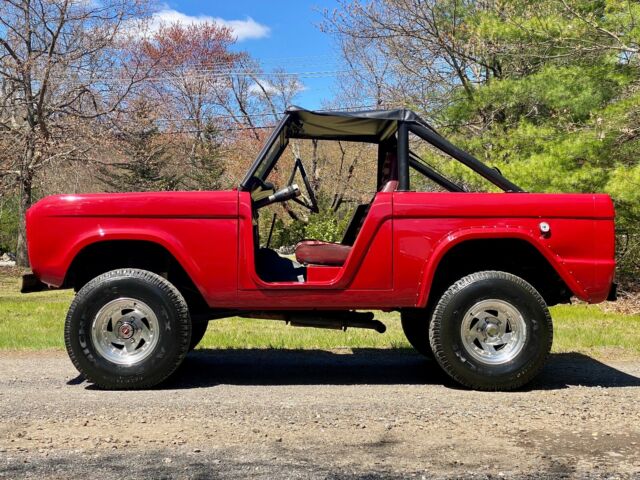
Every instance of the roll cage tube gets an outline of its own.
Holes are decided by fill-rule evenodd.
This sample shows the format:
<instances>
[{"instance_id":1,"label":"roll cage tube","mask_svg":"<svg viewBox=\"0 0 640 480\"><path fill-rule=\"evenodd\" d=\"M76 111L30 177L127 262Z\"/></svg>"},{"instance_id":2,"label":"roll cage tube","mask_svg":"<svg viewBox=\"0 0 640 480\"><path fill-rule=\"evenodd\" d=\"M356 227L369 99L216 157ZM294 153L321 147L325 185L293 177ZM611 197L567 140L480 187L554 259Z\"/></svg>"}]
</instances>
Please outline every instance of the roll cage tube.
<instances>
[{"instance_id":1,"label":"roll cage tube","mask_svg":"<svg viewBox=\"0 0 640 480\"><path fill-rule=\"evenodd\" d=\"M409 157L408 140L408 131L410 131L440 150L462 163L498 187L507 192L523 192L524 190L504 177L495 169L489 167L468 153L455 146L435 132L422 125L415 123L403 122L399 124L398 133L398 165L401 170L399 172L399 190L408 190L409 186L408 177Z\"/></svg>"},{"instance_id":2,"label":"roll cage tube","mask_svg":"<svg viewBox=\"0 0 640 480\"><path fill-rule=\"evenodd\" d=\"M448 155L457 160L501 189L508 192L524 192L522 188L505 178L497 169L491 168L470 154L452 144L433 130L422 124L410 121L398 121L397 133L398 191L409 191L409 170L411 159L409 148L409 132L413 133ZM263 166L260 176L262 181L269 175L281 153L281 151L267 158L274 144L285 129L291 119L291 114L287 112L270 135L239 187L240 190L251 190L254 186L256 174L264 161L270 162ZM421 165L413 164L414 168L438 183L445 188L457 191L449 181L433 170Z\"/></svg>"},{"instance_id":3,"label":"roll cage tube","mask_svg":"<svg viewBox=\"0 0 640 480\"><path fill-rule=\"evenodd\" d=\"M406 122L398 122L397 141L397 157L398 179L398 191L409 191L409 156L408 133L408 126Z\"/></svg>"},{"instance_id":4,"label":"roll cage tube","mask_svg":"<svg viewBox=\"0 0 640 480\"><path fill-rule=\"evenodd\" d=\"M452 192L465 192L466 190L450 180L431 167L422 162L416 154L410 151L409 152L409 163L410 167L431 180L446 190Z\"/></svg>"}]
</instances>

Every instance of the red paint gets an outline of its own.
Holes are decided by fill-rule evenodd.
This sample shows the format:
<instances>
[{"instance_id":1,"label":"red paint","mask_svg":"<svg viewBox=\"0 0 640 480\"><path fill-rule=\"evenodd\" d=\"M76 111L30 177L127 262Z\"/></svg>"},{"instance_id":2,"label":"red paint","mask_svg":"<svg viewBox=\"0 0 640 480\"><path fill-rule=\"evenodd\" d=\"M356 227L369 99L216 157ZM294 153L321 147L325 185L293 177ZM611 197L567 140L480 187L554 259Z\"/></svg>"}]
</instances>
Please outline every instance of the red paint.
<instances>
[{"instance_id":1,"label":"red paint","mask_svg":"<svg viewBox=\"0 0 640 480\"><path fill-rule=\"evenodd\" d=\"M307 282L329 282L334 280L339 275L341 271L341 267L329 266L324 266L310 265L307 269Z\"/></svg>"},{"instance_id":2,"label":"red paint","mask_svg":"<svg viewBox=\"0 0 640 480\"><path fill-rule=\"evenodd\" d=\"M155 242L166 248L183 267L211 307L250 309L284 309L393 308L425 305L432 278L439 261L452 246L467 240L485 238L517 238L529 242L545 256L577 297L590 302L600 302L606 298L614 273L614 209L608 195L575 194L479 193L447 193L381 192L377 194L357 239L343 267L309 267L307 283L264 283L255 273L250 193L235 191L217 192L183 192L75 195L48 197L29 209L27 220L30 259L34 273L43 281L54 286L60 286L73 259L86 245L105 240L143 240ZM541 235L538 225L543 220L551 225L551 235L547 238Z\"/></svg>"}]
</instances>

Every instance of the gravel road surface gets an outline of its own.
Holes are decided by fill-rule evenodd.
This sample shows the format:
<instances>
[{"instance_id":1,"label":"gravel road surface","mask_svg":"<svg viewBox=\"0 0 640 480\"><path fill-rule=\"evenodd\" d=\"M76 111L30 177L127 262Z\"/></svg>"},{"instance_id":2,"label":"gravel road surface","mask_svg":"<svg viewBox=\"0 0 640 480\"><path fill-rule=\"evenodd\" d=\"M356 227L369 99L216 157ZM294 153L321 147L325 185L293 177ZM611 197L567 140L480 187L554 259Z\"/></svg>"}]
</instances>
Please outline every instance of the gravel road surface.
<instances>
[{"instance_id":1,"label":"gravel road surface","mask_svg":"<svg viewBox=\"0 0 640 480\"><path fill-rule=\"evenodd\" d=\"M142 478L302 479L451 478L640 478L640 362L601 362L580 354L553 355L540 378L525 390L508 393L481 393L456 388L433 364L406 350L304 351L243 351L201 351L190 354L177 374L161 388L149 391L127 392L98 391L82 380L63 353L0 353L0 478L96 478L105 479Z\"/></svg>"}]
</instances>

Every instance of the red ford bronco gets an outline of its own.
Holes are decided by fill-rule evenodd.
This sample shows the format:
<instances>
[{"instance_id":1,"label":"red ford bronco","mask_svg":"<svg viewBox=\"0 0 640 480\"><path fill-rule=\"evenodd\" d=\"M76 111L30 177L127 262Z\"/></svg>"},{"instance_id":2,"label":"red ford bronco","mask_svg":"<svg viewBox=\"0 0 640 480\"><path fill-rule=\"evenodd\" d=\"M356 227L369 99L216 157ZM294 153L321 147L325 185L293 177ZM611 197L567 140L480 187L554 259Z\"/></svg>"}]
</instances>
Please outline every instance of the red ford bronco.
<instances>
[{"instance_id":1,"label":"red ford bronco","mask_svg":"<svg viewBox=\"0 0 640 480\"><path fill-rule=\"evenodd\" d=\"M293 325L329 328L368 328L383 332L386 327L368 310L400 311L403 331L417 351L434 359L445 372L464 386L485 390L513 389L526 384L540 371L551 349L553 331L548 306L569 301L572 296L593 303L615 298L614 269L614 207L608 195L526 193L499 172L448 142L415 113L405 110L350 112L315 112L293 107L287 110L237 189L222 191L63 195L44 198L27 213L28 247L33 273L23 278L23 293L45 288L73 288L78 291L65 320L65 344L74 366L98 387L114 389L148 388L168 378L203 337L209 320L235 316L284 320ZM370 200L357 206L339 244L309 238L295 245L295 258L280 254L260 239L259 218L263 208L281 201L314 214L319 208L301 155L286 164L284 152L301 139L316 142L356 142L367 145L375 192ZM415 152L416 141L445 153L492 184L493 193L475 193L447 178ZM294 165L288 181L278 181L285 166ZM419 191L426 182L435 187ZM301 188L293 182L299 176Z\"/></svg>"}]
</instances>

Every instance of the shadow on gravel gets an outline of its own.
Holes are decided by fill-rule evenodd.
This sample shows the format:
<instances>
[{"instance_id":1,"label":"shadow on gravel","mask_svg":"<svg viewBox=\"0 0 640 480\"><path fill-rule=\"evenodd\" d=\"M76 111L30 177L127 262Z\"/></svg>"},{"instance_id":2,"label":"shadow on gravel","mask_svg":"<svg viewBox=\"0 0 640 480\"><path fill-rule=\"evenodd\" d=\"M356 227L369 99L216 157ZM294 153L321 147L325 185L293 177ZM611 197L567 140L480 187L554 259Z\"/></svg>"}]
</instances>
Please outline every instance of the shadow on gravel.
<instances>
[{"instance_id":1,"label":"shadow on gravel","mask_svg":"<svg viewBox=\"0 0 640 480\"><path fill-rule=\"evenodd\" d=\"M459 388L440 369L435 362L428 360L409 349L355 349L348 354L316 350L275 350L248 349L244 350L199 350L189 354L180 368L161 388L170 389L207 387L220 384L243 385L311 385L315 384L338 385L369 384L439 384L452 388ZM582 354L570 353L566 354L552 354L544 370L525 390L537 390L560 389L579 385L593 387L621 387L640 386L640 379Z\"/></svg>"},{"instance_id":2,"label":"shadow on gravel","mask_svg":"<svg viewBox=\"0 0 640 480\"><path fill-rule=\"evenodd\" d=\"M560 389L572 386L603 387L640 387L640 378L622 371L583 354L577 353L561 353L551 355L545 367L539 376L524 389L527 390L535 390Z\"/></svg>"},{"instance_id":3,"label":"shadow on gravel","mask_svg":"<svg viewBox=\"0 0 640 480\"><path fill-rule=\"evenodd\" d=\"M323 384L332 385L377 384L450 384L448 377L440 370L434 361L427 360L410 349L352 349L349 353L318 350L289 350L244 349L240 350L197 350L188 355L180 368L162 387L167 388L184 388L208 386L219 384L248 385L306 385Z\"/></svg>"}]
</instances>

